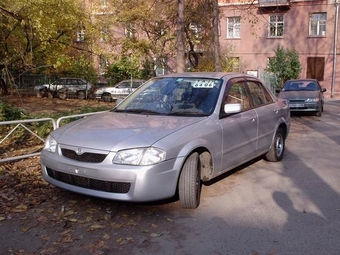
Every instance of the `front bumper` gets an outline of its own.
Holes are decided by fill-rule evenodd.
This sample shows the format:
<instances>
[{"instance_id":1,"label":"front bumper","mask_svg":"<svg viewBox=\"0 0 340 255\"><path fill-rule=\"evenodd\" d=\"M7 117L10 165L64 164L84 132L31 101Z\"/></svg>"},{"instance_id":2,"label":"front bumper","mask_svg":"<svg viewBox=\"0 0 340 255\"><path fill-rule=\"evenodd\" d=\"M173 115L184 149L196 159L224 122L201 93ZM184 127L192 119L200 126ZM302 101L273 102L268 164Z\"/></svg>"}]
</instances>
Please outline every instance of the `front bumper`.
<instances>
[{"instance_id":1,"label":"front bumper","mask_svg":"<svg viewBox=\"0 0 340 255\"><path fill-rule=\"evenodd\" d=\"M43 178L48 182L58 187L77 193L108 199L137 202L143 202L159 200L169 198L174 196L177 188L177 182L181 166L184 159L180 158L169 160L156 165L148 166L132 166L112 164L110 154L102 163L89 163L72 160L43 150L41 154L41 162Z\"/></svg>"},{"instance_id":2,"label":"front bumper","mask_svg":"<svg viewBox=\"0 0 340 255\"><path fill-rule=\"evenodd\" d=\"M319 111L320 107L320 103L319 102L315 103L311 103L301 102L298 103L294 102L289 102L290 111Z\"/></svg>"}]
</instances>

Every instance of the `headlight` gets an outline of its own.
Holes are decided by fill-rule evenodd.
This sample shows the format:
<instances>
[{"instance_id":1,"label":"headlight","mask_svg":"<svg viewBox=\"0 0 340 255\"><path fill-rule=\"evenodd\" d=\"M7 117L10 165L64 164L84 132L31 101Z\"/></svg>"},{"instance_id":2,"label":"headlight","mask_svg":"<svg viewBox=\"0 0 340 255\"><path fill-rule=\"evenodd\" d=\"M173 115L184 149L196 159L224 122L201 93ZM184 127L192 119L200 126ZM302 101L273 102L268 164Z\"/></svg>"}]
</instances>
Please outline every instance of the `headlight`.
<instances>
[{"instance_id":1,"label":"headlight","mask_svg":"<svg viewBox=\"0 0 340 255\"><path fill-rule=\"evenodd\" d=\"M112 162L116 164L135 165L139 165L143 166L147 165L151 165L159 163L165 160L166 153L162 150L157 148L151 147L147 148L140 148L124 150L118 152L114 158Z\"/></svg>"},{"instance_id":2,"label":"headlight","mask_svg":"<svg viewBox=\"0 0 340 255\"><path fill-rule=\"evenodd\" d=\"M318 102L319 100L319 98L308 98L304 101L309 102Z\"/></svg>"},{"instance_id":3,"label":"headlight","mask_svg":"<svg viewBox=\"0 0 340 255\"><path fill-rule=\"evenodd\" d=\"M55 139L50 135L49 135L45 141L44 148L44 149L53 153L57 152L56 151L57 143Z\"/></svg>"}]
</instances>

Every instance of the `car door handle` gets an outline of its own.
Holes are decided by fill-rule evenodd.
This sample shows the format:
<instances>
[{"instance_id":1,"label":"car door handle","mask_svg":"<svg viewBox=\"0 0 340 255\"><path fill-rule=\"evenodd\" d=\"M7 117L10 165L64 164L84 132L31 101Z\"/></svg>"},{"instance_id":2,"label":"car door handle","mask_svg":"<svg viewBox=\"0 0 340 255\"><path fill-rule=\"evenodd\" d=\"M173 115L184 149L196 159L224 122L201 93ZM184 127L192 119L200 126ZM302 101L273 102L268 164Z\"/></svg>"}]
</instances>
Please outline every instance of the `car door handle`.
<instances>
[{"instance_id":1,"label":"car door handle","mask_svg":"<svg viewBox=\"0 0 340 255\"><path fill-rule=\"evenodd\" d=\"M275 109L274 111L276 115L277 114L279 113L279 109Z\"/></svg>"}]
</instances>

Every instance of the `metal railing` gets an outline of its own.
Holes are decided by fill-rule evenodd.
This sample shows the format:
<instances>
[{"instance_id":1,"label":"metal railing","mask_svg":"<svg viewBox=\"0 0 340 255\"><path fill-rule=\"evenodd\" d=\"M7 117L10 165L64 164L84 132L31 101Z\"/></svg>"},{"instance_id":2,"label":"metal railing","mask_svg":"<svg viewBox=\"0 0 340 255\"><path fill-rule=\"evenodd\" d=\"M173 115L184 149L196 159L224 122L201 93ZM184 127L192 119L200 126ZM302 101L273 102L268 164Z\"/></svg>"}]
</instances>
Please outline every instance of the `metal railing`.
<instances>
[{"instance_id":1,"label":"metal railing","mask_svg":"<svg viewBox=\"0 0 340 255\"><path fill-rule=\"evenodd\" d=\"M27 124L35 123L40 122L51 122L53 129L54 130L60 127L62 122L63 121L67 119L77 119L95 114L106 112L107 111L102 111L100 112L94 112L90 113L80 114L65 116L61 117L56 120L52 118L29 119L24 120L4 121L0 122L0 126L11 126L15 125L14 127L10 128L10 129L7 134L0 141L0 146L20 128L22 128L31 134L39 140L40 140L42 144L43 144L46 138L47 137L41 137L38 133L33 131ZM27 153L22 155L10 157L0 158L0 163L12 161L40 155L41 152L36 152L34 153ZM16 143L16 141L13 142Z\"/></svg>"}]
</instances>

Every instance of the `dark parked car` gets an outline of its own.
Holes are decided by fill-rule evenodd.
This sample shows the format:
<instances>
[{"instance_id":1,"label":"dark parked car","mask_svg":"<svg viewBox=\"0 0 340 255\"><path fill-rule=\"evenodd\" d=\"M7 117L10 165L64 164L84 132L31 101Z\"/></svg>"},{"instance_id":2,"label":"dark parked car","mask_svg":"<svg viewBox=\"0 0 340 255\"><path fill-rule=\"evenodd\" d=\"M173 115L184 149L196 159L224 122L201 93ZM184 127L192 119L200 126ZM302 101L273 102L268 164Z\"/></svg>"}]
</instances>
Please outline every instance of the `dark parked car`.
<instances>
[{"instance_id":1,"label":"dark parked car","mask_svg":"<svg viewBox=\"0 0 340 255\"><path fill-rule=\"evenodd\" d=\"M323 93L327 90L321 87L318 81L314 79L297 79L295 80L290 80L286 81L283 87L278 96L280 98L287 99L289 102L290 110L296 112L315 112L316 116L321 116L323 111L324 103L324 97Z\"/></svg>"},{"instance_id":2,"label":"dark parked car","mask_svg":"<svg viewBox=\"0 0 340 255\"><path fill-rule=\"evenodd\" d=\"M36 92L38 97L50 96L51 97L59 97L63 99L68 97L70 98L75 97L80 99L84 99L90 95L93 88L93 85L89 82L83 79L79 78L60 78L49 84L40 85L34 87L35 92Z\"/></svg>"},{"instance_id":3,"label":"dark parked car","mask_svg":"<svg viewBox=\"0 0 340 255\"><path fill-rule=\"evenodd\" d=\"M52 132L47 139L41 155L42 174L45 180L54 185L78 193L109 199L140 202L159 200L174 197L177 193L181 204L185 208L195 208L199 205L202 184L252 159L263 156L266 160L276 162L282 159L285 148L285 143L290 127L290 114L288 105L286 100L276 98L258 79L250 75L230 73L196 73L192 72L167 75L150 79L127 97L112 110L69 123Z\"/></svg>"}]
</instances>

